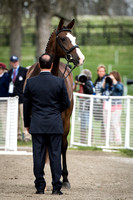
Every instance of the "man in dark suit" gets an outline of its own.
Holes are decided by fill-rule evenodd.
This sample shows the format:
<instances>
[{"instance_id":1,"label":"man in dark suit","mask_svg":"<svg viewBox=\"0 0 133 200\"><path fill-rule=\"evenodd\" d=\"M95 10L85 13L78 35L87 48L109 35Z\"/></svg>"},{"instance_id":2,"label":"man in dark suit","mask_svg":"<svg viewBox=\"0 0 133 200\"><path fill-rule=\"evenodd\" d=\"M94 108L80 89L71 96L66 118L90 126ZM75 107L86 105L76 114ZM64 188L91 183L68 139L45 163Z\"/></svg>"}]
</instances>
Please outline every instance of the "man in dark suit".
<instances>
[{"instance_id":1,"label":"man in dark suit","mask_svg":"<svg viewBox=\"0 0 133 200\"><path fill-rule=\"evenodd\" d=\"M10 60L10 64L12 68L8 73L9 73L10 82L9 87L9 96L14 97L14 96L18 96L19 98L19 105L18 122L18 140L22 140L22 134L23 132L24 136L24 139L26 142L30 140L30 137L26 129L25 127L24 129L23 116L23 99L24 97L23 92L23 88L26 77L27 69L23 67L20 66L18 57L16 56L11 56ZM21 123L22 125L22 133L21 132Z\"/></svg>"},{"instance_id":2,"label":"man in dark suit","mask_svg":"<svg viewBox=\"0 0 133 200\"><path fill-rule=\"evenodd\" d=\"M43 194L46 183L44 177L43 178L44 172L45 160L46 152L46 148L48 148L52 178L52 185L53 187L52 194L60 194L58 195L64 194L59 190L61 190L62 184L60 180L61 174L61 145L63 130L63 125L61 115L61 113L69 107L70 103L66 88L65 86L64 79L54 76L50 73L53 65L52 62L52 55L44 54L39 58L39 62L41 71L39 75L35 77L28 79L26 85L24 93L24 123L27 128L32 136L33 150L34 169L35 181L35 186L37 190L36 193L39 194Z\"/></svg>"}]
</instances>

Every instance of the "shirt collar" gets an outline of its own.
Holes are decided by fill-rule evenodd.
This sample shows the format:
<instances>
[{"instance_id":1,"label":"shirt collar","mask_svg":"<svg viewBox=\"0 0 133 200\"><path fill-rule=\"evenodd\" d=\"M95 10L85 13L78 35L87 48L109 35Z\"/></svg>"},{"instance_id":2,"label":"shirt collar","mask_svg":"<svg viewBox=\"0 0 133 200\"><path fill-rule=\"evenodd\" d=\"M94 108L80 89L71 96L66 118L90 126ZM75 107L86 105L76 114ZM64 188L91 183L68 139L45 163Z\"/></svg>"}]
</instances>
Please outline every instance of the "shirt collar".
<instances>
[{"instance_id":1,"label":"shirt collar","mask_svg":"<svg viewBox=\"0 0 133 200\"><path fill-rule=\"evenodd\" d=\"M14 70L18 71L19 67L19 64L16 69L13 69L14 72Z\"/></svg>"},{"instance_id":2,"label":"shirt collar","mask_svg":"<svg viewBox=\"0 0 133 200\"><path fill-rule=\"evenodd\" d=\"M50 71L49 71L42 71L39 73L48 73L46 72L51 73Z\"/></svg>"},{"instance_id":3,"label":"shirt collar","mask_svg":"<svg viewBox=\"0 0 133 200\"><path fill-rule=\"evenodd\" d=\"M0 76L1 78L4 74L3 72Z\"/></svg>"}]
</instances>

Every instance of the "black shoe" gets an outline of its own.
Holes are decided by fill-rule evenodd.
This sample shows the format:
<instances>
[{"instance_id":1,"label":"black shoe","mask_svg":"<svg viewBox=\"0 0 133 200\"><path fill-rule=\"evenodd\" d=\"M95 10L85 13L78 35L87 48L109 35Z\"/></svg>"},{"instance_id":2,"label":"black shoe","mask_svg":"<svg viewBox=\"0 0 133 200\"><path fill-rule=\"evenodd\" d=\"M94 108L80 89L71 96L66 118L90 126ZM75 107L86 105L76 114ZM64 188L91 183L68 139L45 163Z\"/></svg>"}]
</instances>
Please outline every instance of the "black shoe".
<instances>
[{"instance_id":1,"label":"black shoe","mask_svg":"<svg viewBox=\"0 0 133 200\"><path fill-rule=\"evenodd\" d=\"M36 194L44 194L44 191L38 191L37 189Z\"/></svg>"},{"instance_id":2,"label":"black shoe","mask_svg":"<svg viewBox=\"0 0 133 200\"><path fill-rule=\"evenodd\" d=\"M51 192L53 193L51 194L56 195L63 195L63 193L59 190L55 190Z\"/></svg>"}]
</instances>

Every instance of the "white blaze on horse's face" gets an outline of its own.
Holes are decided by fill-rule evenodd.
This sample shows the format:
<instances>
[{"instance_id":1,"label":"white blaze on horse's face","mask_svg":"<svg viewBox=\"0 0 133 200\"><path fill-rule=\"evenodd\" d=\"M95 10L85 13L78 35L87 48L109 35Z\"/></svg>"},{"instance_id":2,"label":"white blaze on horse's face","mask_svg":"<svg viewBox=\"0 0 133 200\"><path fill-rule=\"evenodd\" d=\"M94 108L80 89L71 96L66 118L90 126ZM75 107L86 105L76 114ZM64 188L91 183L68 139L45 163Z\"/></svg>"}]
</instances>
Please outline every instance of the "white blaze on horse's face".
<instances>
[{"instance_id":1,"label":"white blaze on horse's face","mask_svg":"<svg viewBox=\"0 0 133 200\"><path fill-rule=\"evenodd\" d=\"M84 60L85 58L83 54L82 53L79 48L76 48L76 52L79 58L79 62L78 66L83 65ZM70 39L70 40L73 46L77 45L76 44L76 41L75 43L76 38L72 35L69 33L68 32L66 36Z\"/></svg>"}]
</instances>

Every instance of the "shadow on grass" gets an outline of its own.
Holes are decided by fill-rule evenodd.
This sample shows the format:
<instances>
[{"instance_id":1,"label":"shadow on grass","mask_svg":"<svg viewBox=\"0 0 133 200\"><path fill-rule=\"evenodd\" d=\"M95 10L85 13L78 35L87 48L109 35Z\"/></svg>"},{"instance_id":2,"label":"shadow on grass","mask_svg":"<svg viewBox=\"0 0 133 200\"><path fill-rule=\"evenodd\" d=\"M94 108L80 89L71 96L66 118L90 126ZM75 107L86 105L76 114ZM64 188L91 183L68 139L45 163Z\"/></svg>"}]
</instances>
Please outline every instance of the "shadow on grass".
<instances>
[{"instance_id":1,"label":"shadow on grass","mask_svg":"<svg viewBox=\"0 0 133 200\"><path fill-rule=\"evenodd\" d=\"M32 141L24 142L26 141L18 141L17 144L19 146L24 146L31 147L32 145Z\"/></svg>"},{"instance_id":2,"label":"shadow on grass","mask_svg":"<svg viewBox=\"0 0 133 200\"><path fill-rule=\"evenodd\" d=\"M128 156L129 157L133 157L133 150L127 149L120 149L119 151L121 155Z\"/></svg>"},{"instance_id":3,"label":"shadow on grass","mask_svg":"<svg viewBox=\"0 0 133 200\"><path fill-rule=\"evenodd\" d=\"M70 147L69 150L77 150L92 151L103 151L103 149L102 148L92 147L88 147L76 146L72 146L74 147ZM133 157L133 150L127 149L119 149L119 150L115 152L115 150L114 152L112 148L112 153L120 154L122 156ZM111 153L111 150L110 151Z\"/></svg>"},{"instance_id":4,"label":"shadow on grass","mask_svg":"<svg viewBox=\"0 0 133 200\"><path fill-rule=\"evenodd\" d=\"M68 148L71 150L71 149L74 150L83 150L96 151L102 151L102 148L94 147L87 147L79 146L76 146Z\"/></svg>"}]
</instances>

